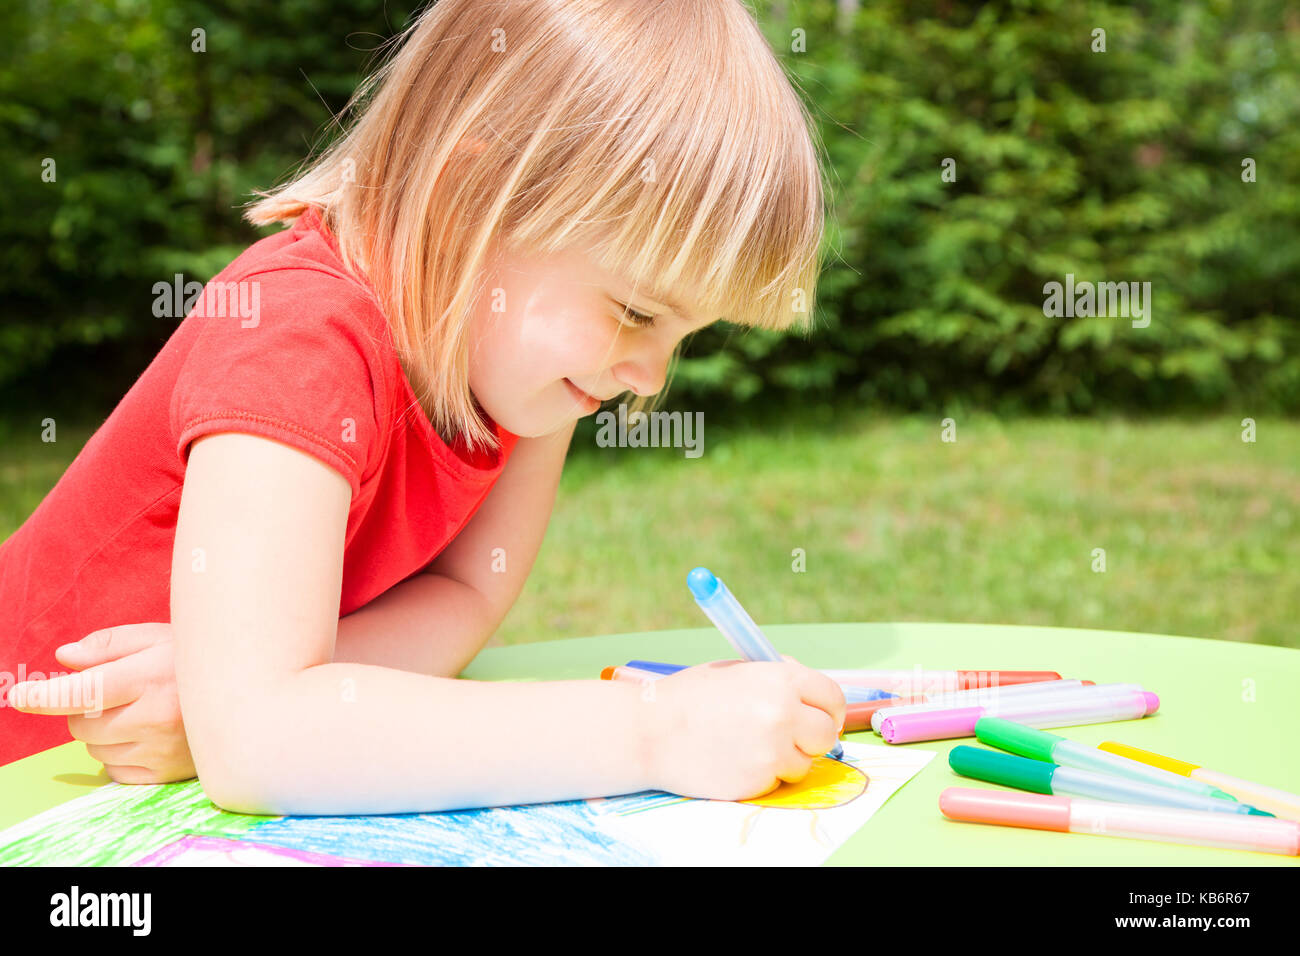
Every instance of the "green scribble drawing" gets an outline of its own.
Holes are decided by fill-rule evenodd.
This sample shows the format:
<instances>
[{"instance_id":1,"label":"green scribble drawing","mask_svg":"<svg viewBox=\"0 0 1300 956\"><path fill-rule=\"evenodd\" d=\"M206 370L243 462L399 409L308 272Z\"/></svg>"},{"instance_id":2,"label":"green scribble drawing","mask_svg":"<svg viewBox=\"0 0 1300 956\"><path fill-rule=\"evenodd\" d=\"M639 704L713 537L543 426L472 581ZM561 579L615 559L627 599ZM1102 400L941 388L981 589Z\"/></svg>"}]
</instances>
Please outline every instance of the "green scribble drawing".
<instances>
[{"instance_id":1,"label":"green scribble drawing","mask_svg":"<svg viewBox=\"0 0 1300 956\"><path fill-rule=\"evenodd\" d=\"M277 817L237 814L222 810L207 798L197 779L185 782L159 785L129 785L110 783L91 793L51 809L0 832L0 865L85 866L124 866L188 834L236 836Z\"/></svg>"}]
</instances>

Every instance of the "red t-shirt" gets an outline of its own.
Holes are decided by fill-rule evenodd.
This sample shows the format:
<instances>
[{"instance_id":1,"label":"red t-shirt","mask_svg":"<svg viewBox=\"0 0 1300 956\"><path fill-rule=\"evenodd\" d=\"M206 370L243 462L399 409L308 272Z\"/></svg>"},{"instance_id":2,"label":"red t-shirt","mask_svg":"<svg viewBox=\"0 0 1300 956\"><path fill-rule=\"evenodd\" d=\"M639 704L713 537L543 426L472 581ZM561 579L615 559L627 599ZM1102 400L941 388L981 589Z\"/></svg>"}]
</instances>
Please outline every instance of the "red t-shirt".
<instances>
[{"instance_id":1,"label":"red t-shirt","mask_svg":"<svg viewBox=\"0 0 1300 956\"><path fill-rule=\"evenodd\" d=\"M433 429L402 370L390 331L370 288L346 273L332 236L313 209L288 229L255 242L208 284L239 282L225 299L204 295L27 521L0 548L0 697L21 679L69 672L54 659L54 649L107 626L170 620L169 583L176 521L190 442L212 432L240 432L269 437L313 455L347 477L352 490L345 541L340 616L349 614L429 564L468 522L493 486L518 438L484 416L500 440L500 451L471 454L459 438L450 448ZM66 717L30 715L0 705L0 765L71 740Z\"/></svg>"}]
</instances>

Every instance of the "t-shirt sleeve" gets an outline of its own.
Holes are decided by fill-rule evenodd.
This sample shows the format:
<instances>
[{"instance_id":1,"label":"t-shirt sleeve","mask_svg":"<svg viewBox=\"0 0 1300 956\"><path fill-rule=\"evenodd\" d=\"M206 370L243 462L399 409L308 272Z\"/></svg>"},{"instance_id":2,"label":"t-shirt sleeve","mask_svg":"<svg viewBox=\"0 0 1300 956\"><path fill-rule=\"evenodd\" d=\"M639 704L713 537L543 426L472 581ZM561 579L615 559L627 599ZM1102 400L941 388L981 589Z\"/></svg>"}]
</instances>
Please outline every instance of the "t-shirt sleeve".
<instances>
[{"instance_id":1,"label":"t-shirt sleeve","mask_svg":"<svg viewBox=\"0 0 1300 956\"><path fill-rule=\"evenodd\" d=\"M279 269L246 276L234 283L223 283L222 296L205 291L186 320L201 323L195 341L178 374L170 407L170 422L181 463L187 463L190 444L199 437L216 432L242 432L271 438L306 452L345 475L355 498L377 455L385 381L374 334L378 305L356 284L334 274L308 269Z\"/></svg>"}]
</instances>

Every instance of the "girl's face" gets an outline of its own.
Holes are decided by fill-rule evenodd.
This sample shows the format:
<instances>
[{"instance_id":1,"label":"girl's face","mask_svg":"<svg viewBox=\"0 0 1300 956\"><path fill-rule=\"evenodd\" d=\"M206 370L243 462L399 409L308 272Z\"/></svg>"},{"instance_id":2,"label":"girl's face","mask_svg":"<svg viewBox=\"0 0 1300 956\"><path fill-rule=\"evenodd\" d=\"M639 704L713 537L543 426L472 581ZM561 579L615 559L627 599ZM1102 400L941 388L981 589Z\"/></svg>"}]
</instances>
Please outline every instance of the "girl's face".
<instances>
[{"instance_id":1,"label":"girl's face","mask_svg":"<svg viewBox=\"0 0 1300 956\"><path fill-rule=\"evenodd\" d=\"M681 313L666 302L633 292L628 282L597 267L582 249L544 257L500 246L487 267L487 282L474 310L470 331L469 382L472 394L495 422L522 438L550 434L597 410L600 403L630 390L639 395L654 395L663 388L670 359L680 339L710 323ZM643 316L653 317L653 324L645 324ZM625 307L641 315L625 314Z\"/></svg>"}]
</instances>

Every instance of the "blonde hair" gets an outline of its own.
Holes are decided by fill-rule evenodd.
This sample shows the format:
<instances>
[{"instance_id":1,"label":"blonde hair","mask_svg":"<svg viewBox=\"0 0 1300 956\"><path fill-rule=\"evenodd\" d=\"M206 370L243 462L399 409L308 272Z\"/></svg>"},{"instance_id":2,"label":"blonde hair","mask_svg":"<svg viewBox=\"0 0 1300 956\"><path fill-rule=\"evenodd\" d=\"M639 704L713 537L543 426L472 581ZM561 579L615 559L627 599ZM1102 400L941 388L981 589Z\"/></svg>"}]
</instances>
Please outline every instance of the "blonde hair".
<instances>
[{"instance_id":1,"label":"blonde hair","mask_svg":"<svg viewBox=\"0 0 1300 956\"><path fill-rule=\"evenodd\" d=\"M336 238L346 267L369 281L390 324L402 364L421 406L443 439L462 433L471 448L496 446L468 390L468 328L481 272L497 240L545 254L582 246L601 269L626 278L640 293L745 326L777 330L810 328L823 228L823 174L810 117L746 6L734 0L437 0L391 41L395 52L358 89L343 112L359 113L342 136L291 180L251 204L244 216L256 226L288 221L315 206Z\"/></svg>"}]
</instances>

